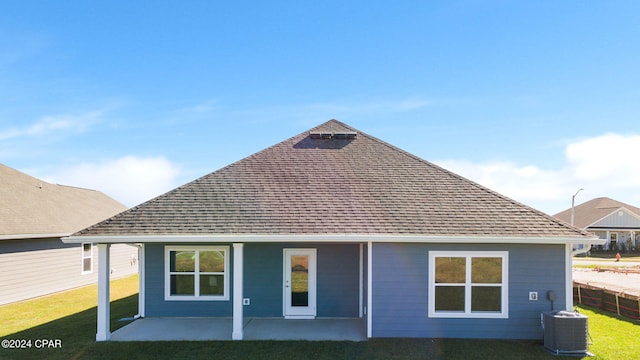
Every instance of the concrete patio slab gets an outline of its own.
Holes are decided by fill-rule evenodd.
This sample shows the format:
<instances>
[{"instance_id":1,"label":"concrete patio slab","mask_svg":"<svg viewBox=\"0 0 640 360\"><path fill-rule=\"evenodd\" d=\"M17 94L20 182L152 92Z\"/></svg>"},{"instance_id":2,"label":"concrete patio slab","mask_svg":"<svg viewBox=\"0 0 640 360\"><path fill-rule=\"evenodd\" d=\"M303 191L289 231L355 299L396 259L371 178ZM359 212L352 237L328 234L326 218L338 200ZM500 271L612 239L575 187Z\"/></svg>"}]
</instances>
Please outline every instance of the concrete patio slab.
<instances>
[{"instance_id":1,"label":"concrete patio slab","mask_svg":"<svg viewBox=\"0 0 640 360\"><path fill-rule=\"evenodd\" d=\"M113 332L111 336L111 341L182 341L187 340L196 341L219 340L231 340L232 326L232 319L228 318L181 318L149 317L139 319Z\"/></svg>"},{"instance_id":2,"label":"concrete patio slab","mask_svg":"<svg viewBox=\"0 0 640 360\"><path fill-rule=\"evenodd\" d=\"M244 323L244 340L299 340L322 341L363 341L367 340L364 320L358 318L334 319L293 320L278 318L245 318ZM218 341L231 340L232 318L181 318L151 317L137 320L113 332L111 336L111 341Z\"/></svg>"},{"instance_id":3,"label":"concrete patio slab","mask_svg":"<svg viewBox=\"0 0 640 360\"><path fill-rule=\"evenodd\" d=\"M276 319L252 318L245 324L244 335L244 340L304 340L321 341L325 340L332 341L363 341L367 340L365 327L363 319L326 319L304 320Z\"/></svg>"}]
</instances>

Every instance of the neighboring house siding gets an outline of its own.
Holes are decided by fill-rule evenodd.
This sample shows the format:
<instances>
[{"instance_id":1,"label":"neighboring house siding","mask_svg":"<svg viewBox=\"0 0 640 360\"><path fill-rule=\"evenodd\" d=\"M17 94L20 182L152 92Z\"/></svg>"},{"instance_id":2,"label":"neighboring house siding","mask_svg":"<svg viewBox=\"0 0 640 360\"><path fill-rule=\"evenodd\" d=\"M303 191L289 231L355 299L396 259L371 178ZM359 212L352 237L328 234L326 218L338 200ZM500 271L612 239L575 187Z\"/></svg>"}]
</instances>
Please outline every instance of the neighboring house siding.
<instances>
[{"instance_id":1,"label":"neighboring house siding","mask_svg":"<svg viewBox=\"0 0 640 360\"><path fill-rule=\"evenodd\" d=\"M393 244L388 243L373 245L373 322L372 337L475 338L539 339L542 335L540 324L540 313L551 310L551 304L546 297L547 291L554 290L556 297L555 310L563 308L562 302L565 297L564 273L565 269L564 245L475 245ZM471 319L428 318L428 251L509 251L509 319ZM528 301L529 291L538 291L539 301Z\"/></svg>"},{"instance_id":2,"label":"neighboring house siding","mask_svg":"<svg viewBox=\"0 0 640 360\"><path fill-rule=\"evenodd\" d=\"M619 210L622 211L622 215L619 215L619 212L615 212L615 213L589 226L589 228L640 228L640 219L637 217L628 213L627 211Z\"/></svg>"},{"instance_id":3,"label":"neighboring house siding","mask_svg":"<svg viewBox=\"0 0 640 360\"><path fill-rule=\"evenodd\" d=\"M251 317L283 317L283 248L317 248L317 317L357 317L359 312L359 244L244 244L244 285L243 298L250 298L250 305L244 307L244 315ZM232 295L228 301L165 301L164 296L165 287L164 280L164 249L167 244L146 244L146 316L223 316L227 317L232 315ZM230 249L230 272L228 276L232 290L233 248L229 243Z\"/></svg>"},{"instance_id":4,"label":"neighboring house siding","mask_svg":"<svg viewBox=\"0 0 640 360\"><path fill-rule=\"evenodd\" d=\"M601 239L607 239L608 241L607 234L608 234L607 231L593 231L593 233Z\"/></svg>"},{"instance_id":5,"label":"neighboring house siding","mask_svg":"<svg viewBox=\"0 0 640 360\"><path fill-rule=\"evenodd\" d=\"M138 247L133 245L123 244L112 244L110 250L110 259L111 279L137 274L138 270ZM98 255L98 251L97 246L93 245L93 258L94 264L93 271L97 277Z\"/></svg>"},{"instance_id":6,"label":"neighboring house siding","mask_svg":"<svg viewBox=\"0 0 640 360\"><path fill-rule=\"evenodd\" d=\"M92 261L92 273L82 274L82 245L74 244L65 244L58 238L34 239L4 240L0 242L0 305L28 299L92 284L97 281L97 250L94 245ZM116 269L112 277L119 277L137 273L137 248L122 244L112 246L111 255L111 269ZM136 260L132 267L132 259Z\"/></svg>"}]
</instances>

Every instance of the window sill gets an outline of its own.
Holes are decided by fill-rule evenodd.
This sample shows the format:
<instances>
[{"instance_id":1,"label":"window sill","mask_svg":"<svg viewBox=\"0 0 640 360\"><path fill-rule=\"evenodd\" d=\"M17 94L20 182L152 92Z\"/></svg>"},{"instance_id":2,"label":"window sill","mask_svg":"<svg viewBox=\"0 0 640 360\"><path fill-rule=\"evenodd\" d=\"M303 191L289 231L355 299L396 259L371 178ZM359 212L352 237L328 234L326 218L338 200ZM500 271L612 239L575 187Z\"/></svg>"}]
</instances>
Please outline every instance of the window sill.
<instances>
[{"instance_id":1,"label":"window sill","mask_svg":"<svg viewBox=\"0 0 640 360\"><path fill-rule=\"evenodd\" d=\"M204 296L165 296L165 301L229 301L229 297L227 296L222 297Z\"/></svg>"}]
</instances>

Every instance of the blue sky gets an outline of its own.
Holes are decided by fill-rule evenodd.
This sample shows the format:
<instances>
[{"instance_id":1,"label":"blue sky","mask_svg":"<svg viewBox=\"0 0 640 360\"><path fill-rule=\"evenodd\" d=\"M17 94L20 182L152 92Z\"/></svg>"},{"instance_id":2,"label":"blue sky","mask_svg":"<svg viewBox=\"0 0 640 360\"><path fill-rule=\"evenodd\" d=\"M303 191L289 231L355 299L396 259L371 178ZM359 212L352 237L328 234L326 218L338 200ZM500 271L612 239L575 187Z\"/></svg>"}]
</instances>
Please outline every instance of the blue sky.
<instances>
[{"instance_id":1,"label":"blue sky","mask_svg":"<svg viewBox=\"0 0 640 360\"><path fill-rule=\"evenodd\" d=\"M576 203L604 195L640 207L640 21L640 2L634 1L351 1L238 1L230 2L200 1L75 1L49 2L24 0L1 2L0 9L0 162L46 181L99 189L130 207L333 118L339 120L533 207L552 214L570 207L571 194L584 187Z\"/></svg>"}]
</instances>

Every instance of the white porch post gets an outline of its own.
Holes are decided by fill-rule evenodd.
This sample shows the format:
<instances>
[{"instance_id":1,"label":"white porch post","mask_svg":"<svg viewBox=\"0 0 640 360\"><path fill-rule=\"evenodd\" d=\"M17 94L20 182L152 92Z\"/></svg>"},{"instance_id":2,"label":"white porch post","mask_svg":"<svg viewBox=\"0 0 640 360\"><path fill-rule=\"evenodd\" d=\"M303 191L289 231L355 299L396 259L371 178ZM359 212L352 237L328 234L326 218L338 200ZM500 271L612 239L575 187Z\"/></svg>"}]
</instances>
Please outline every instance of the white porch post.
<instances>
[{"instance_id":1,"label":"white porch post","mask_svg":"<svg viewBox=\"0 0 640 360\"><path fill-rule=\"evenodd\" d=\"M372 315L373 311L372 306L372 278L373 274L372 259L372 244L373 244L370 240L367 245L367 312L366 310L367 317L367 338L372 338Z\"/></svg>"},{"instance_id":2,"label":"white porch post","mask_svg":"<svg viewBox=\"0 0 640 360\"><path fill-rule=\"evenodd\" d=\"M570 311L573 309L573 292L572 259L573 261L572 254L572 246L569 244L565 244L565 259L566 265L565 276L566 286L565 309L563 310Z\"/></svg>"},{"instance_id":3,"label":"white porch post","mask_svg":"<svg viewBox=\"0 0 640 360\"><path fill-rule=\"evenodd\" d=\"M359 303L359 318L363 318L363 310L364 306L363 301L363 295L364 297L363 290L364 285L363 278L364 271L363 264L363 248L364 244L360 242L359 247Z\"/></svg>"},{"instance_id":4,"label":"white porch post","mask_svg":"<svg viewBox=\"0 0 640 360\"><path fill-rule=\"evenodd\" d=\"M138 255L138 263L139 283L138 316L144 319L145 315L145 255L145 245L144 243L140 245Z\"/></svg>"},{"instance_id":5,"label":"white porch post","mask_svg":"<svg viewBox=\"0 0 640 360\"><path fill-rule=\"evenodd\" d=\"M96 341L108 341L111 335L110 330L110 248L110 244L98 244L98 295L97 318L97 326Z\"/></svg>"},{"instance_id":6,"label":"white porch post","mask_svg":"<svg viewBox=\"0 0 640 360\"><path fill-rule=\"evenodd\" d=\"M233 271L233 323L232 340L243 340L243 243L234 243L233 246L234 253L233 260L234 258Z\"/></svg>"}]
</instances>

